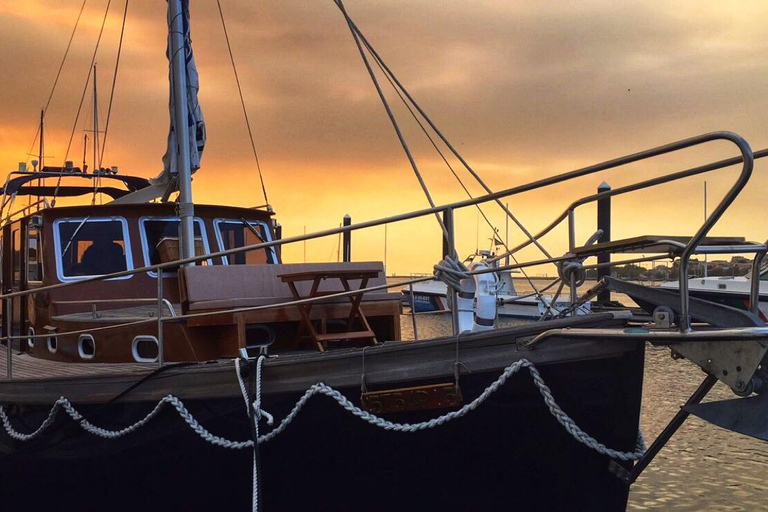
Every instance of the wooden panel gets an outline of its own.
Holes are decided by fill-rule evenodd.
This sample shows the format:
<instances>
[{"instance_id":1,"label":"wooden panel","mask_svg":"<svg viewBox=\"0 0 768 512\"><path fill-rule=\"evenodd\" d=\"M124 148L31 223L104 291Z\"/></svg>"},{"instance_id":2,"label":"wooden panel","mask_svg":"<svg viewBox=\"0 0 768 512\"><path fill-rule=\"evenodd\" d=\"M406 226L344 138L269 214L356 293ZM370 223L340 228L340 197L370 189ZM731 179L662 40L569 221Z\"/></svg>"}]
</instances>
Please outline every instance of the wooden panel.
<instances>
[{"instance_id":1,"label":"wooden panel","mask_svg":"<svg viewBox=\"0 0 768 512\"><path fill-rule=\"evenodd\" d=\"M219 315L193 318L187 319L187 325L191 327L236 324L236 315L242 316L247 323L298 322L302 319L297 306L281 306L273 308L260 310L253 310L235 314L227 313ZM361 304L361 308L366 316L370 317L385 316L399 316L402 308L402 302L398 300L391 301L372 301ZM349 303L329 304L315 303L309 317L314 320L318 320L322 318L337 319L348 318L351 307Z\"/></svg>"}]
</instances>

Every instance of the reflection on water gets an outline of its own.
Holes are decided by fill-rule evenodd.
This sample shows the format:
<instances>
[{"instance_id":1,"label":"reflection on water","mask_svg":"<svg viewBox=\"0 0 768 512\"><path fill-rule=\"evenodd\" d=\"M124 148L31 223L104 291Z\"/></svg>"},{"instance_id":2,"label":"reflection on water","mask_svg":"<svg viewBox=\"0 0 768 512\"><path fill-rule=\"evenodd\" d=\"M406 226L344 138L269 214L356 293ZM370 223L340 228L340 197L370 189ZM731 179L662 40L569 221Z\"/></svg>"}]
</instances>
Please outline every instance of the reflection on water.
<instances>
[{"instance_id":1,"label":"reflection on water","mask_svg":"<svg viewBox=\"0 0 768 512\"><path fill-rule=\"evenodd\" d=\"M721 429L695 417L690 417L632 488L629 510L705 510L753 511L768 509L768 444L745 436ZM703 372L685 360L674 361L670 358L668 349L649 347L647 353L641 424L646 439L650 441L657 435L704 378ZM715 400L736 398L725 385L717 384L706 400Z\"/></svg>"},{"instance_id":2,"label":"reflection on water","mask_svg":"<svg viewBox=\"0 0 768 512\"><path fill-rule=\"evenodd\" d=\"M632 487L628 510L752 511L768 509L768 444L745 436L724 430L691 416L685 423ZM704 378L704 373L686 360L672 360L668 349L651 347L647 348L641 426L648 445L655 438ZM431 314L417 316L419 339L448 334L451 329L450 315ZM735 398L728 388L719 383L710 393L707 400ZM403 338L408 339L413 337L411 317L405 314L402 319Z\"/></svg>"}]
</instances>

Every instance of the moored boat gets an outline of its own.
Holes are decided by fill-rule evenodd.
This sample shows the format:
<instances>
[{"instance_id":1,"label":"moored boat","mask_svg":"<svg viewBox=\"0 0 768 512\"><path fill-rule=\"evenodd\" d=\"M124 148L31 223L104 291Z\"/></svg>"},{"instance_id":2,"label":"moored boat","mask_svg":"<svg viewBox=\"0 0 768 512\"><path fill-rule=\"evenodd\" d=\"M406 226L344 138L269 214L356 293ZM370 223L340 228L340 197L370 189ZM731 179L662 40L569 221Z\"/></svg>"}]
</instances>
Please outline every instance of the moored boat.
<instances>
[{"instance_id":1,"label":"moored boat","mask_svg":"<svg viewBox=\"0 0 768 512\"><path fill-rule=\"evenodd\" d=\"M753 252L756 266L768 250L764 244L742 244L735 248L711 243L705 236L749 180L755 157L745 139L728 132L715 132L633 154L480 197L294 237L280 237L271 207L252 209L192 203L191 174L198 164L205 133L198 102L178 100L197 87L189 37L188 1L168 1L172 126L164 174L154 180L78 172L66 165L57 171L15 173L4 185L2 275L4 379L0 380L1 459L0 489L9 508L31 510L54 507L58 510L208 509L215 506L275 510L444 510L495 509L507 504L529 510L625 510L630 486L686 417L678 416L646 452L639 426L645 344L651 341L700 366L707 376L688 405L695 405L718 380L745 397L767 388L768 327L751 312L734 313L714 303L724 318L705 327L681 280L678 317L636 318L626 311L577 315L589 298L577 296L591 257L649 244L616 241L576 247L575 208L581 204L658 185L706 171L695 169L578 199L560 220L569 218L570 250L562 256L498 265L505 254L485 257L468 269L456 264L453 212L661 155L715 141L730 141L739 151L737 158L708 165L707 171L740 163L740 176L710 217L692 236L674 243L654 241L685 267L692 253L710 250ZM281 248L287 244L437 215L445 249L435 275L388 284L382 262L284 263ZM560 290L568 288L570 305L552 321L501 328L496 321L498 304L489 289L499 274L540 264L557 264ZM452 313L451 334L423 337L404 338L401 331L401 297L388 290L438 280L464 303ZM425 117L337 1L370 72L363 46ZM102 194L115 200L103 205L55 206L56 197L93 197ZM35 208L10 209L15 197L41 197ZM666 308L665 296L648 296L649 304ZM525 230L526 243L540 245L540 237ZM737 406L760 396L732 400Z\"/></svg>"},{"instance_id":2,"label":"moored boat","mask_svg":"<svg viewBox=\"0 0 768 512\"><path fill-rule=\"evenodd\" d=\"M688 284L690 295L694 297L740 309L751 310L750 296L753 277L751 273L746 276L720 276L690 278ZM763 320L767 320L768 310L768 270L764 270L758 274L759 288L759 314ZM679 289L679 284L675 282L665 282L660 285L661 288L674 291Z\"/></svg>"}]
</instances>

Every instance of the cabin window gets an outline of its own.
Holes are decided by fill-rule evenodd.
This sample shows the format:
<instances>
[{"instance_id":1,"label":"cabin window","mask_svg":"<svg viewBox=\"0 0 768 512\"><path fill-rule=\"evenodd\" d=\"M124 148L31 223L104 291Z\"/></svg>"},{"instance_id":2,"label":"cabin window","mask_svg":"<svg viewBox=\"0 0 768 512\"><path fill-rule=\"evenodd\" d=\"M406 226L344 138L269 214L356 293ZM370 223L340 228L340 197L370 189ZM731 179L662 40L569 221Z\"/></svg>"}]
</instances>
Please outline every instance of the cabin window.
<instances>
[{"instance_id":1,"label":"cabin window","mask_svg":"<svg viewBox=\"0 0 768 512\"><path fill-rule=\"evenodd\" d=\"M216 219L215 223L217 239L221 250L225 250L268 242L272 240L269 228L265 222L230 219ZM274 247L257 250L222 257L223 264L247 264L252 265L256 264L277 263Z\"/></svg>"},{"instance_id":2,"label":"cabin window","mask_svg":"<svg viewBox=\"0 0 768 512\"><path fill-rule=\"evenodd\" d=\"M40 230L35 227L29 227L28 234L27 261L28 282L38 282L42 281L42 263L39 258L41 244L40 243Z\"/></svg>"},{"instance_id":3,"label":"cabin window","mask_svg":"<svg viewBox=\"0 0 768 512\"><path fill-rule=\"evenodd\" d=\"M77 219L59 219L54 222L54 237L58 278L63 281L124 271L133 268L126 220L120 217L110 218L95 218L88 217ZM127 279L132 276L125 276L115 279Z\"/></svg>"},{"instance_id":4,"label":"cabin window","mask_svg":"<svg viewBox=\"0 0 768 512\"><path fill-rule=\"evenodd\" d=\"M13 273L13 283L18 286L20 284L21 268L21 244L20 229L17 228L12 231L12 251Z\"/></svg>"},{"instance_id":5,"label":"cabin window","mask_svg":"<svg viewBox=\"0 0 768 512\"><path fill-rule=\"evenodd\" d=\"M180 258L179 245L179 237L180 219L176 217L141 217L140 222L145 265L149 266L176 260ZM201 218L194 218L195 255L209 254L210 250L204 224ZM198 263L203 266L213 264L209 259ZM149 275L154 277L158 274L153 271ZM174 273L165 270L163 275Z\"/></svg>"}]
</instances>

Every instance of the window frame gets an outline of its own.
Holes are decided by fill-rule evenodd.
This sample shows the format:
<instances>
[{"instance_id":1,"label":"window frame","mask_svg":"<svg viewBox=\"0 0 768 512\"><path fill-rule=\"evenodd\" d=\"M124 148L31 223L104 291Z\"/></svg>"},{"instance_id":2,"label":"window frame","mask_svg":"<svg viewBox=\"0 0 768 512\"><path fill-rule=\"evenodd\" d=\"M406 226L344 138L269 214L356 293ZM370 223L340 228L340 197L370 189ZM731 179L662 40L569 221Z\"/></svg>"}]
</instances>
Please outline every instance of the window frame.
<instances>
[{"instance_id":1,"label":"window frame","mask_svg":"<svg viewBox=\"0 0 768 512\"><path fill-rule=\"evenodd\" d=\"M150 261L148 240L144 224L148 221L178 221L180 224L180 218L173 216L158 216L148 215L139 218L139 230L141 241L143 259L145 266L153 265ZM199 223L200 231L205 253L210 254L210 246L204 220L197 216L193 218L193 223ZM177 276L177 271L163 270L163 278ZM153 278L157 278L157 271L151 270L146 273ZM208 265L213 265L213 261L210 258L206 260Z\"/></svg>"},{"instance_id":2,"label":"window frame","mask_svg":"<svg viewBox=\"0 0 768 512\"><path fill-rule=\"evenodd\" d=\"M62 246L61 237L59 226L63 223L79 223L85 221L86 224L92 222L119 222L122 227L123 239L125 251L126 265L126 271L134 270L131 242L127 220L121 216L111 216L107 217L64 217L54 220L52 228L54 237L55 263L57 279L61 282L72 282L101 276L106 274L75 276L68 277L63 275ZM108 281L127 280L133 278L133 273L129 275L105 279Z\"/></svg>"},{"instance_id":3,"label":"window frame","mask_svg":"<svg viewBox=\"0 0 768 512\"><path fill-rule=\"evenodd\" d=\"M220 252L226 250L223 241L223 237L221 233L220 225L228 223L236 224L242 226L243 222L239 219L223 218L215 218L213 221L214 229ZM244 219L249 225L263 226L266 234L266 242L270 242L273 241L271 231L268 224L266 222L259 220L252 220ZM267 248L268 256L266 264L274 264L278 263L275 247L271 247ZM229 265L228 256L222 256L222 265Z\"/></svg>"}]
</instances>

